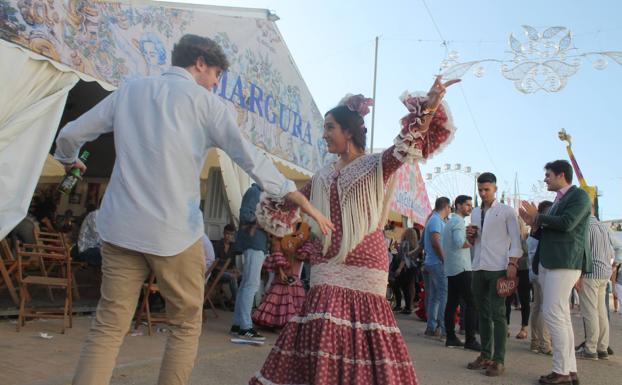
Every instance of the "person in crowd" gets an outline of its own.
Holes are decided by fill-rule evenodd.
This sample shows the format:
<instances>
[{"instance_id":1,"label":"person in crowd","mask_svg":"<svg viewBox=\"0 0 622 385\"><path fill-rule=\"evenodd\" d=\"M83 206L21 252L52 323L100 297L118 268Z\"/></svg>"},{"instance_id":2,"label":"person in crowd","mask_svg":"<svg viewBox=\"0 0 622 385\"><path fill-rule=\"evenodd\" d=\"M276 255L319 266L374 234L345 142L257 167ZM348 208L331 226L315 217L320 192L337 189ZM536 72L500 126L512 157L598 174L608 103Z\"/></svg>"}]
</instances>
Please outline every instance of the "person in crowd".
<instances>
[{"instance_id":1,"label":"person in crowd","mask_svg":"<svg viewBox=\"0 0 622 385\"><path fill-rule=\"evenodd\" d=\"M381 153L366 154L364 117L373 101L360 95L347 95L338 106L325 113L324 136L329 153L340 155L337 159L318 171L302 190L322 212L333 220L336 229L328 236L321 236L322 251L311 256L311 288L300 313L285 325L261 370L251 379L250 384L316 384L413 385L417 383L414 367L386 296L388 269L387 251L382 232L390 197L386 192L391 177L404 162L410 162L433 155L448 136L445 131L450 121L445 109L440 104L445 88L456 81L442 83L438 77L426 98L405 95L403 99L410 113L401 120L402 130L391 147ZM264 229L280 237L288 232L297 216L290 206L269 199L262 201L258 210L258 219Z\"/></svg>"},{"instance_id":2,"label":"person in crowd","mask_svg":"<svg viewBox=\"0 0 622 385\"><path fill-rule=\"evenodd\" d=\"M90 265L98 267L102 265L102 253L101 255L102 239L97 229L96 218L99 211L94 205L89 205L87 208L87 213L81 225L78 236L77 245L77 251L79 252L72 257L76 260L85 262ZM76 250L75 246L72 250Z\"/></svg>"},{"instance_id":3,"label":"person in crowd","mask_svg":"<svg viewBox=\"0 0 622 385\"><path fill-rule=\"evenodd\" d=\"M234 304L237 297L238 289L238 279L241 275L235 264L236 253L234 247L236 230L235 226L231 224L226 224L223 230L223 239L214 242L214 248L218 264L213 273L215 276L219 272L226 261L229 261L226 271L224 271L220 279L220 282L227 285L231 294L231 303Z\"/></svg>"},{"instance_id":4,"label":"person in crowd","mask_svg":"<svg viewBox=\"0 0 622 385\"><path fill-rule=\"evenodd\" d=\"M258 226L256 215L256 208L260 200L260 196L263 190L258 184L254 183L245 193L243 197L240 209L240 227L236 238L235 247L236 253L242 253L244 257L241 280L235 304L233 323L230 329L230 334L242 338L254 341L265 341L265 337L257 332L253 326L252 319L252 310L255 300L255 295L260 287L262 267L268 250L268 237L265 231Z\"/></svg>"},{"instance_id":5,"label":"person in crowd","mask_svg":"<svg viewBox=\"0 0 622 385\"><path fill-rule=\"evenodd\" d=\"M544 181L549 191L557 192L554 203L547 214L540 214L534 204L525 201L521 202L520 215L529 226L540 228L540 239L534 259L534 269L538 269L538 277L543 293L543 316L551 336L553 353L551 373L542 376L538 381L542 384L566 384L578 382L577 368L574 345L574 334L570 315L569 300L574 285L581 275L581 271L592 272L592 260L587 241L591 202L587 193L572 184L573 171L569 161L557 160L546 164Z\"/></svg>"},{"instance_id":6,"label":"person in crowd","mask_svg":"<svg viewBox=\"0 0 622 385\"><path fill-rule=\"evenodd\" d=\"M468 369L476 370L485 369L486 376L498 376L503 374L505 370L505 359L507 324L505 318L505 298L498 295L496 287L498 279L505 276L510 279L514 279L517 274L517 260L523 254L518 224L518 218L512 208L496 200L497 184L496 176L489 172L484 172L477 179L477 186L482 205L473 209L471 217L471 225L467 229L467 237L473 246L474 253L473 266L473 293L479 317L479 329L482 348L481 353L474 361L468 364Z\"/></svg>"},{"instance_id":7,"label":"person in crowd","mask_svg":"<svg viewBox=\"0 0 622 385\"><path fill-rule=\"evenodd\" d=\"M426 329L424 333L427 336L443 337L446 335L444 319L444 315L447 298L447 280L444 270L445 255L443 250L441 236L446 219L451 211L451 204L449 199L445 197L436 198L434 210L430 216L425 226L423 237L425 252L424 268L427 273L427 285L425 288L427 303L426 309L427 321Z\"/></svg>"},{"instance_id":8,"label":"person in crowd","mask_svg":"<svg viewBox=\"0 0 622 385\"><path fill-rule=\"evenodd\" d=\"M318 222L321 231L328 231L333 225L295 189L295 184L281 175L269 159L244 138L233 115L212 89L218 85L220 74L228 69L229 63L221 47L211 39L189 34L181 37L172 52L172 67L160 76L139 78L126 82L81 117L62 128L56 140L55 158L69 169L77 166L84 174L86 167L78 158L80 147L105 133L114 133L116 158L113 172L96 219L97 229L103 241L102 252L103 257L101 295L96 314L81 354L73 381L74 385L97 385L109 383L121 343L129 328L141 287L152 270L155 274L160 291L166 300L168 321L171 329L161 365L158 383L162 385L179 385L187 383L195 360L201 328L205 267L203 244L204 225L200 205L200 174L210 147L221 148L271 195L293 201Z\"/></svg>"},{"instance_id":9,"label":"person in crowd","mask_svg":"<svg viewBox=\"0 0 622 385\"><path fill-rule=\"evenodd\" d=\"M451 214L442 234L442 248L445 256L444 271L448 281L448 295L444 321L447 337L445 345L449 347L461 347L480 352L481 346L475 336L477 314L472 293L472 266L470 252L471 245L466 238L466 231L465 218L472 213L472 197L464 195L459 195L454 202L455 213ZM465 335L466 339L464 343L455 335L455 312L462 300L466 307L461 306L460 311L465 313Z\"/></svg>"},{"instance_id":10,"label":"person in crowd","mask_svg":"<svg viewBox=\"0 0 622 385\"><path fill-rule=\"evenodd\" d=\"M527 238L529 273L529 277L533 290L533 302L531 305L530 323L531 329L531 341L530 350L535 353L550 355L552 354L551 345L551 338L547 327L544 322L542 314L542 288L538 279L537 269L533 269L533 262L539 241L540 233L540 229L536 227L531 227L529 237ZM538 204L538 213L543 214L547 213L550 208L554 203L545 199Z\"/></svg>"},{"instance_id":11,"label":"person in crowd","mask_svg":"<svg viewBox=\"0 0 622 385\"><path fill-rule=\"evenodd\" d=\"M519 219L519 229L521 236L521 245L523 252L522 256L518 260L518 272L517 270L518 283L517 294L520 305L521 317L521 328L516 337L518 339L526 339L528 336L528 330L531 306L530 305L531 284L529 278L529 262L527 240L528 234L528 230L523 221ZM510 321L512 306L512 299L517 296L510 296L506 298L506 317L507 325L510 326ZM508 337L511 335L508 329Z\"/></svg>"},{"instance_id":12,"label":"person in crowd","mask_svg":"<svg viewBox=\"0 0 622 385\"><path fill-rule=\"evenodd\" d=\"M612 272L611 262L615 256L609 228L606 224L600 222L594 215L594 207L592 207L592 214L589 218L588 235L588 244L592 259L593 267L591 272L584 272L576 285L579 295L581 306L581 312L585 329L585 342L582 348L575 353L577 358L591 360L607 360L609 356L607 350L609 346L609 323L606 306L607 286L611 278Z\"/></svg>"},{"instance_id":13,"label":"person in crowd","mask_svg":"<svg viewBox=\"0 0 622 385\"><path fill-rule=\"evenodd\" d=\"M419 240L416 231L412 228L407 228L402 235L396 258L391 263L395 268L395 279L392 288L396 301L394 311L398 311L403 314L412 314L413 292L413 285L415 274L415 262L416 254L419 249ZM404 299L404 308L401 307L402 299L402 294Z\"/></svg>"}]
</instances>

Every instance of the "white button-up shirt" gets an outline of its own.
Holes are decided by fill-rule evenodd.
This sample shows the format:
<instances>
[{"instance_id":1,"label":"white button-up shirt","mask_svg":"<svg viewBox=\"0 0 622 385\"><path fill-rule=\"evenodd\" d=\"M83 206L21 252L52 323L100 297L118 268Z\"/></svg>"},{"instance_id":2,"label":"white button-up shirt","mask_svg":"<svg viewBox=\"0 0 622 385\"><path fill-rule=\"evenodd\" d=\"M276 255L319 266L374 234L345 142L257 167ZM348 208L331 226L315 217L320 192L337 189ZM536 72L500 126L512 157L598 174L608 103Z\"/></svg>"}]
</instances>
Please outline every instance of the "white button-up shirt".
<instances>
[{"instance_id":1,"label":"white button-up shirt","mask_svg":"<svg viewBox=\"0 0 622 385\"><path fill-rule=\"evenodd\" d=\"M243 137L235 119L218 96L199 85L188 71L179 67L173 67L161 76L136 79L125 84L79 118L63 127L57 139L55 158L64 163L70 163L76 160L80 148L85 142L94 140L103 133L114 132L116 159L110 181L97 217L97 227L103 240L122 247L146 253L162 256L176 255L200 239L205 231L200 207L200 174L210 147L217 147L223 150L272 196L281 197L295 190L295 185L280 174L269 159Z\"/></svg>"},{"instance_id":2,"label":"white button-up shirt","mask_svg":"<svg viewBox=\"0 0 622 385\"><path fill-rule=\"evenodd\" d=\"M473 270L497 271L506 270L510 257L517 258L521 257L523 253L519 231L517 215L512 208L495 200L490 207L485 213L483 227L481 223L481 218L482 212L481 207L474 208L471 214L471 223L479 227L478 234L474 244L474 257L472 266Z\"/></svg>"}]
</instances>

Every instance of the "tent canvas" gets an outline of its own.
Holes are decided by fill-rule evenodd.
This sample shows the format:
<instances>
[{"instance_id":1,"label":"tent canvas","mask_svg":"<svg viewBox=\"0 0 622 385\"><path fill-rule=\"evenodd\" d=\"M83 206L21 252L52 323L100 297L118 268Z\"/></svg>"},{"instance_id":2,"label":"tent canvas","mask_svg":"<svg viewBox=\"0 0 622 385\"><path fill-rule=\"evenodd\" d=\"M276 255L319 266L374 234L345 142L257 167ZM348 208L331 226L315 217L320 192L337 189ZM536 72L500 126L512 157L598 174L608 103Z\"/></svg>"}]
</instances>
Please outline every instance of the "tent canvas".
<instances>
[{"instance_id":1,"label":"tent canvas","mask_svg":"<svg viewBox=\"0 0 622 385\"><path fill-rule=\"evenodd\" d=\"M170 65L170 53L174 43L184 34L193 33L210 37L222 45L231 63L229 71L223 75L219 86L214 91L234 114L244 135L273 159L300 175L308 177L330 158L322 138L322 117L274 22L275 17L266 10L203 6L145 1L120 2L114 1L85 2L52 0L44 2L25 2L14 0L0 0L0 19L1 81L6 90L5 97L13 96L13 91L20 96L12 109L3 102L0 113L0 179L3 185L10 186L10 199L0 197L0 239L4 236L25 214L52 141L68 91L79 80L96 81L107 90L114 89L123 82L142 75L157 75ZM21 167L13 149L19 139L22 153L36 154L27 168ZM27 128L23 117L38 123L38 130ZM57 81L43 89L44 80L56 77ZM48 72L39 78L32 77L43 68ZM32 105L40 108L33 114Z\"/></svg>"}]
</instances>

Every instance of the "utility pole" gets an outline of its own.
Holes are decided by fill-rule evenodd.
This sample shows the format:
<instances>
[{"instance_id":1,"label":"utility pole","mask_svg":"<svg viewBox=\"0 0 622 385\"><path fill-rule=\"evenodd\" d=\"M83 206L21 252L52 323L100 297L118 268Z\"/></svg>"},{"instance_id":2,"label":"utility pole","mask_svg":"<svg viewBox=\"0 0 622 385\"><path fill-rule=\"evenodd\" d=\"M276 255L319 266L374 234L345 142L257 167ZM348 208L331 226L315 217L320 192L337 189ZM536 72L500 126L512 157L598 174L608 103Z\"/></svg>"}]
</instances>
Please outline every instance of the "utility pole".
<instances>
[{"instance_id":1,"label":"utility pole","mask_svg":"<svg viewBox=\"0 0 622 385\"><path fill-rule=\"evenodd\" d=\"M377 35L375 38L375 51L374 68L373 89L372 93L372 97L374 101L374 105L372 109L371 127L370 142L370 154L373 153L374 133L375 118L376 102L376 87L377 73L378 51L379 38Z\"/></svg>"}]
</instances>

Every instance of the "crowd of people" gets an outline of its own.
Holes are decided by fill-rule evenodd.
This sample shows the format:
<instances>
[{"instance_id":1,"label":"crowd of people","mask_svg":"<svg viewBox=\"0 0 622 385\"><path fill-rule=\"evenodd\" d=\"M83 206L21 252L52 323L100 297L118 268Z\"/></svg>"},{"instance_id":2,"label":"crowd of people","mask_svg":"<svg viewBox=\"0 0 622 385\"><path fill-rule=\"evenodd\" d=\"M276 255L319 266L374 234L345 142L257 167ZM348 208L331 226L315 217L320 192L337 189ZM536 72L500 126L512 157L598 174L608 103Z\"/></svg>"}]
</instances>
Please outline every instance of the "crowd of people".
<instances>
[{"instance_id":1,"label":"crowd of people","mask_svg":"<svg viewBox=\"0 0 622 385\"><path fill-rule=\"evenodd\" d=\"M318 171L300 190L276 170L272 162L243 137L233 115L213 91L230 64L220 46L208 38L185 34L173 48L171 69L156 77L140 78L126 83L84 115L64 127L57 136L55 158L70 168L87 169L77 156L82 145L104 133L114 132L116 157L114 170L99 210L84 219L85 235L77 250L87 258L96 247L102 256L101 297L72 382L77 385L108 384L124 336L128 332L141 286L150 273L155 274L166 308L170 330L159 375L159 385L187 384L196 357L201 325L206 269L212 258L222 271L222 284L229 288L234 313L230 330L232 342L265 340L254 325L282 328L262 368L252 378L249 384L417 384L415 368L392 310L426 319L425 337L445 339L445 345L480 352L466 367L495 377L504 374L506 359L505 351L512 300L507 289L517 286L522 320L517 338L526 339L531 320L532 350L552 355L552 372L539 378L541 384L578 384L575 358L606 359L608 343L603 283L609 279L614 248L610 233L590 215L590 199L585 192L572 185L572 168L568 162L557 161L545 164L545 182L558 196L549 208L524 202L518 212L497 200L496 175L482 173L477 180L481 205L474 208L471 196L458 196L453 203L446 197L439 198L423 230L406 228L394 255L389 253L383 232L394 182L392 175L404 164L429 158L442 149L455 130L443 95L457 80L443 82L439 76L425 96L404 94L401 99L407 110L392 146L380 154L366 154L365 117L374 101L359 95L348 95L324 116L323 139L336 160ZM244 195L239 215L239 229L225 227L222 240L213 243L205 238L200 207L199 174L210 146L222 149L256 181ZM568 300L575 283L580 293L587 339L576 354ZM303 270L309 270L309 287L305 289L300 277ZM458 337L456 323L464 330L465 342ZM96 231L99 243L84 240ZM387 298L387 287L391 288L393 304ZM535 305L530 309L531 286ZM264 296L256 300L262 284ZM262 268L268 278L262 283Z\"/></svg>"}]
</instances>

